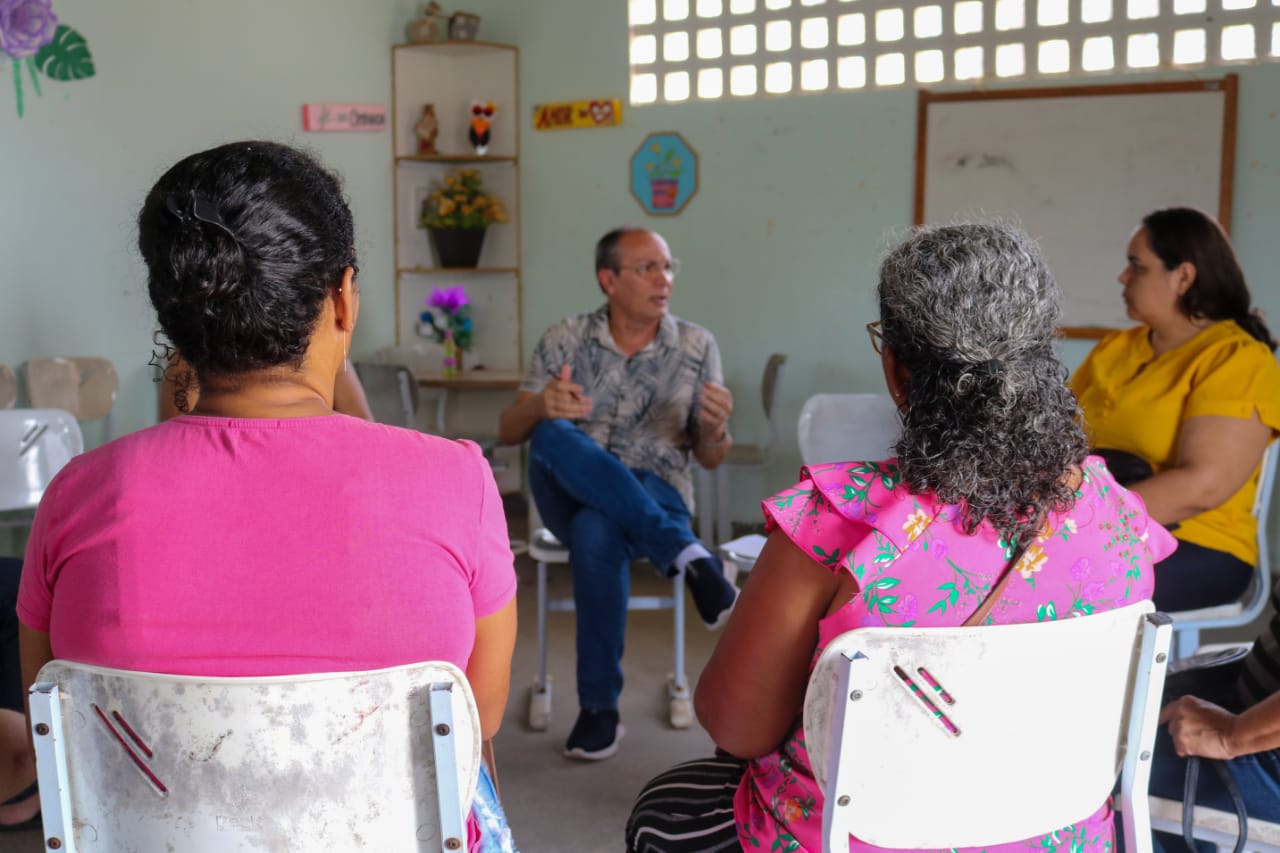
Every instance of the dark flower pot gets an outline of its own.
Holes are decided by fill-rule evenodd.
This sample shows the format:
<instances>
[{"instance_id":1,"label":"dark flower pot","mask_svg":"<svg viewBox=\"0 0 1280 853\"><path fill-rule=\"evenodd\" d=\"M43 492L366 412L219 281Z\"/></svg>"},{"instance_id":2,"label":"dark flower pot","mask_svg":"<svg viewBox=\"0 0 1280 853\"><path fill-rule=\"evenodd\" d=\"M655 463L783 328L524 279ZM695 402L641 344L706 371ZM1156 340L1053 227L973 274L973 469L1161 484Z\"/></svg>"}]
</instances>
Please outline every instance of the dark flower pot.
<instances>
[{"instance_id":1,"label":"dark flower pot","mask_svg":"<svg viewBox=\"0 0 1280 853\"><path fill-rule=\"evenodd\" d=\"M434 247L438 266L442 268L473 268L477 267L484 240L486 229L480 228L465 229L459 228L429 228L431 240Z\"/></svg>"}]
</instances>

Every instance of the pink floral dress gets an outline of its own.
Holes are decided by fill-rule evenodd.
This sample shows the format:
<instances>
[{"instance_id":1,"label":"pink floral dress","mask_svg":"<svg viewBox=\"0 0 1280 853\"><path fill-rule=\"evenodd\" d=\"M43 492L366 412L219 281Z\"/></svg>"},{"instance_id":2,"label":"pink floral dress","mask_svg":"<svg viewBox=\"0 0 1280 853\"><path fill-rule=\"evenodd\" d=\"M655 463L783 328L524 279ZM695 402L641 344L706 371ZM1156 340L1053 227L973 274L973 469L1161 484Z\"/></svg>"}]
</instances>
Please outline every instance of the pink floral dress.
<instances>
[{"instance_id":1,"label":"pink floral dress","mask_svg":"<svg viewBox=\"0 0 1280 853\"><path fill-rule=\"evenodd\" d=\"M939 503L928 495L913 495L902 485L895 461L827 464L803 469L801 482L763 502L768 530L781 530L816 561L836 571L850 571L861 589L844 607L820 621L817 656L832 638L852 628L871 626L958 626L979 606L1011 556L1009 545L986 523L971 536L962 532L958 507ZM1099 458L1088 457L1074 507L1052 517L1015 566L1016 573L988 617L987 624L1020 623L1084 616L1151 598L1154 563L1174 551L1174 538L1148 517L1141 499L1118 485ZM822 796L810 770L803 728L797 727L776 752L750 762L734 799L739 836L745 851L821 851ZM1115 850L1109 801L1088 818L1049 835L987 850L1069 850L1073 853ZM881 850L851 837L850 851Z\"/></svg>"}]
</instances>

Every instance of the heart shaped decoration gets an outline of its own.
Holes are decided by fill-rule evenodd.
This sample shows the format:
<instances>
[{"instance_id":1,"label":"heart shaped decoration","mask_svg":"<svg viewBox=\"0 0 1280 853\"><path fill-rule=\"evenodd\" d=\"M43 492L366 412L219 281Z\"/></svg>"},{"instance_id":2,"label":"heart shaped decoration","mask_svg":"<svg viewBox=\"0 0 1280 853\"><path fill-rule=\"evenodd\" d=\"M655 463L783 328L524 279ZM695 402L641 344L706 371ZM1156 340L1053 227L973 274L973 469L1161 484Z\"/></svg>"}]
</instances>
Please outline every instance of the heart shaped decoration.
<instances>
[{"instance_id":1,"label":"heart shaped decoration","mask_svg":"<svg viewBox=\"0 0 1280 853\"><path fill-rule=\"evenodd\" d=\"M592 118L595 124L599 125L612 123L614 116L614 109L612 103L605 101L592 101L589 106L589 110Z\"/></svg>"}]
</instances>

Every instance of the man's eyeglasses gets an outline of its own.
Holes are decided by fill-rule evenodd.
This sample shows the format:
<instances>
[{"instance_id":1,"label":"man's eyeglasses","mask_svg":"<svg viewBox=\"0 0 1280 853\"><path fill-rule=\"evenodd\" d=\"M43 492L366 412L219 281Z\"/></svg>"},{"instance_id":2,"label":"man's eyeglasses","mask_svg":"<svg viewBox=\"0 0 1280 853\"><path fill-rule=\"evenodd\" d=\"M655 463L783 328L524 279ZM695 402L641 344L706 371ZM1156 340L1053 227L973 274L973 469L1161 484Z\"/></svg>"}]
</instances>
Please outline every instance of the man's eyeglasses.
<instances>
[{"instance_id":1,"label":"man's eyeglasses","mask_svg":"<svg viewBox=\"0 0 1280 853\"><path fill-rule=\"evenodd\" d=\"M867 323L866 328L869 335L872 347L877 354L881 354L883 346L883 334L880 320Z\"/></svg>"},{"instance_id":2,"label":"man's eyeglasses","mask_svg":"<svg viewBox=\"0 0 1280 853\"><path fill-rule=\"evenodd\" d=\"M674 279L680 270L680 262L676 258L665 262L653 261L653 260L617 267L616 271L628 270L641 277L649 277L660 270L666 278Z\"/></svg>"}]
</instances>

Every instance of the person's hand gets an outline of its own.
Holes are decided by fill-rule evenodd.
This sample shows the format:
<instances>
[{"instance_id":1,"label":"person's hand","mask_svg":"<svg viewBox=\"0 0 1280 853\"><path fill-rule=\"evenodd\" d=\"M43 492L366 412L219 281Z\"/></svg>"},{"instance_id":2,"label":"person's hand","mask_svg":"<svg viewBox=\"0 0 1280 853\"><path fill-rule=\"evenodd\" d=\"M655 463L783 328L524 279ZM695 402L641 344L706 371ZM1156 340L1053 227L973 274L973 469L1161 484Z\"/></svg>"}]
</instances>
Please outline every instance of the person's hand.
<instances>
[{"instance_id":1,"label":"person's hand","mask_svg":"<svg viewBox=\"0 0 1280 853\"><path fill-rule=\"evenodd\" d=\"M1160 722L1168 724L1175 750L1180 757L1199 756L1226 760L1236 757L1230 746L1231 736L1237 716L1208 701L1191 696L1183 696L1163 708L1160 717Z\"/></svg>"},{"instance_id":2,"label":"person's hand","mask_svg":"<svg viewBox=\"0 0 1280 853\"><path fill-rule=\"evenodd\" d=\"M570 420L582 419L592 411L592 401L583 395L583 386L571 382L571 366L564 364L558 375L553 376L541 392L544 414L546 418L562 418Z\"/></svg>"},{"instance_id":3,"label":"person's hand","mask_svg":"<svg viewBox=\"0 0 1280 853\"><path fill-rule=\"evenodd\" d=\"M717 443L724 440L728 421L733 409L733 395L725 386L708 381L703 383L698 416L700 435L704 442Z\"/></svg>"}]
</instances>

